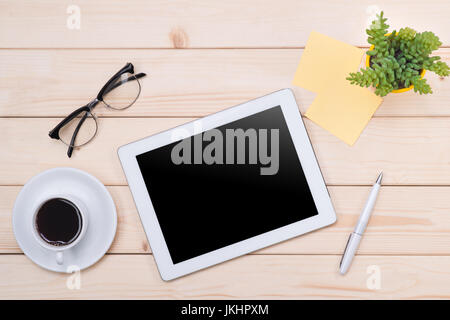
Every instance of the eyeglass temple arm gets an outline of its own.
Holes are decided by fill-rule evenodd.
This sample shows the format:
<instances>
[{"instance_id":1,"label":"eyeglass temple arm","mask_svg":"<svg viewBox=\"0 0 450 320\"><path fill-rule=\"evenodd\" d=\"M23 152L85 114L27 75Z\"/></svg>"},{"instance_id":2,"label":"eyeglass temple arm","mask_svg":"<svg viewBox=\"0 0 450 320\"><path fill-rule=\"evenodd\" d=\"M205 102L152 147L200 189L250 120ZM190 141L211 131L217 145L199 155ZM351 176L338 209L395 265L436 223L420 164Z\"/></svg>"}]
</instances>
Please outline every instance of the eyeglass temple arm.
<instances>
[{"instance_id":1,"label":"eyeglass temple arm","mask_svg":"<svg viewBox=\"0 0 450 320\"><path fill-rule=\"evenodd\" d=\"M70 142L67 153L67 156L70 158L73 152L74 147L75 143L76 137L82 125L86 119L88 115L87 111L80 120L76 128L75 129Z\"/></svg>"},{"instance_id":2,"label":"eyeglass temple arm","mask_svg":"<svg viewBox=\"0 0 450 320\"><path fill-rule=\"evenodd\" d=\"M87 106L88 109L80 120L75 129L71 139L67 153L68 157L70 158L73 152L73 151L75 144L76 137L82 125L86 119L91 110L99 103L99 100L95 99L96 100L91 101Z\"/></svg>"},{"instance_id":3,"label":"eyeglass temple arm","mask_svg":"<svg viewBox=\"0 0 450 320\"><path fill-rule=\"evenodd\" d=\"M109 79L99 92L97 96L97 99L101 101L103 96L110 85L115 82L117 78L121 76L123 74L128 72L134 74L134 67L132 63L128 63Z\"/></svg>"},{"instance_id":4,"label":"eyeglass temple arm","mask_svg":"<svg viewBox=\"0 0 450 320\"><path fill-rule=\"evenodd\" d=\"M115 82L113 85L111 82L110 87L106 88L102 95L104 95L108 93L114 89L127 82L130 81L139 79L147 75L144 73L141 73L131 76L124 80L119 82Z\"/></svg>"},{"instance_id":5,"label":"eyeglass temple arm","mask_svg":"<svg viewBox=\"0 0 450 320\"><path fill-rule=\"evenodd\" d=\"M89 104L86 105L81 107L77 109L70 114L66 117L59 123L49 132L49 136L53 139L60 139L59 134L59 130L79 114L84 111L89 111Z\"/></svg>"}]
</instances>

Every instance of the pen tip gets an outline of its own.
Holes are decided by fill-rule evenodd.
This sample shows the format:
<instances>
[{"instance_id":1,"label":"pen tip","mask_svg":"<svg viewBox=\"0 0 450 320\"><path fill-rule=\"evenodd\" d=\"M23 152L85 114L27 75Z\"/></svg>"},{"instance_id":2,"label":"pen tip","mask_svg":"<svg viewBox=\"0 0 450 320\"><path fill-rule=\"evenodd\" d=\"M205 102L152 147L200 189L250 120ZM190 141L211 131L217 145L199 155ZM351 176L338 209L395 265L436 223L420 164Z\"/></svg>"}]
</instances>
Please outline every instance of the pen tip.
<instances>
[{"instance_id":1,"label":"pen tip","mask_svg":"<svg viewBox=\"0 0 450 320\"><path fill-rule=\"evenodd\" d=\"M381 185L381 183L383 176L383 172L380 172L380 173L376 181L376 183Z\"/></svg>"}]
</instances>

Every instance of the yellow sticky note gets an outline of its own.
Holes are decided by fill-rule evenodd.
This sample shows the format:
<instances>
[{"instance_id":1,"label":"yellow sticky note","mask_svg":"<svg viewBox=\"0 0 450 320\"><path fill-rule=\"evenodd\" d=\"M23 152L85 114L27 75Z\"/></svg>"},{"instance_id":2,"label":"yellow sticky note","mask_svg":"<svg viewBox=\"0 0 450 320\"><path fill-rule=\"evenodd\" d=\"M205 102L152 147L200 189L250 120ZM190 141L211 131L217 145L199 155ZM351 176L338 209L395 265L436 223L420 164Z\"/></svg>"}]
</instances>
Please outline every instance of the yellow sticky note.
<instances>
[{"instance_id":1,"label":"yellow sticky note","mask_svg":"<svg viewBox=\"0 0 450 320\"><path fill-rule=\"evenodd\" d=\"M353 145L356 141L383 99L367 89L348 84L340 86L332 86L318 94L305 115L311 120L339 138L349 145Z\"/></svg>"},{"instance_id":2,"label":"yellow sticky note","mask_svg":"<svg viewBox=\"0 0 450 320\"><path fill-rule=\"evenodd\" d=\"M309 37L294 77L293 84L317 93L327 90L332 86L339 86L344 83L349 81L345 79L350 72L355 72L359 67L364 51L361 49L313 31Z\"/></svg>"},{"instance_id":3,"label":"yellow sticky note","mask_svg":"<svg viewBox=\"0 0 450 320\"><path fill-rule=\"evenodd\" d=\"M350 72L358 71L364 51L360 49L316 32L311 32L292 83L318 94L305 115L314 122L350 145L354 144L380 104L382 99L369 90L351 84L346 78Z\"/></svg>"}]
</instances>

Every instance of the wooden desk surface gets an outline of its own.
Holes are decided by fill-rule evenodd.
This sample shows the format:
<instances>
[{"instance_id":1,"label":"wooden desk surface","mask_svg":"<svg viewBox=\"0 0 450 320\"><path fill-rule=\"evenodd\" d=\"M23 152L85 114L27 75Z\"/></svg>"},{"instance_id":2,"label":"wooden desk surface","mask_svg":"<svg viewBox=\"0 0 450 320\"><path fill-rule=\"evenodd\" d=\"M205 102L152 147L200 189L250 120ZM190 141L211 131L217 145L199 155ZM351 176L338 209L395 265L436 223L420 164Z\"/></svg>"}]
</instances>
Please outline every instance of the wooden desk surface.
<instances>
[{"instance_id":1,"label":"wooden desk surface","mask_svg":"<svg viewBox=\"0 0 450 320\"><path fill-rule=\"evenodd\" d=\"M249 298L450 298L450 79L443 80L430 73L426 74L435 94L422 96L412 93L392 94L387 97L355 145L351 148L306 119L306 125L338 215L335 225L168 283L160 279L116 154L116 148L120 145L282 88L289 87L310 31L315 30L355 45L367 47L365 29L373 9L373 1L301 1L297 0L159 1L75 1L81 10L81 30L67 28L67 8L73 1L54 0L42 2L19 0L0 1L0 298ZM58 166L69 166L82 169L98 177L109 188L118 209L118 232L109 253L97 264L81 273L81 289L70 290L66 285L68 276L46 271L35 265L22 254L12 233L11 216L14 201L23 184L36 173ZM137 70L147 72L141 97L133 108L120 112L98 108L100 132L94 141L68 159L64 145L47 137L48 130L64 116L93 97L109 76L128 61L133 62ZM376 2L388 18L391 28L410 26L421 31L433 30L444 44L437 53L450 63L450 3L446 0L414 1L381 1ZM381 168L386 175L375 211L350 272L344 278L337 273L341 253L367 197L370 185ZM312 93L293 87L302 114L314 98ZM370 284L376 274L380 276L379 288Z\"/></svg>"}]
</instances>

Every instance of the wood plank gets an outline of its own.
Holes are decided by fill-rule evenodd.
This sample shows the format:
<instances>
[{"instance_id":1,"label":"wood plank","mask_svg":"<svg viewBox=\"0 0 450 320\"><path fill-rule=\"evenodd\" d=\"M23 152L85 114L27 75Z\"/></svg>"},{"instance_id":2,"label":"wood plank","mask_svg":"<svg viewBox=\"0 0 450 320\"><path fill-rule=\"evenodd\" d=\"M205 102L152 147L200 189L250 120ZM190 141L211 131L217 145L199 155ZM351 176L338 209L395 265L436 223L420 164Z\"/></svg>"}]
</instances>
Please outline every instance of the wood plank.
<instances>
[{"instance_id":1,"label":"wood plank","mask_svg":"<svg viewBox=\"0 0 450 320\"><path fill-rule=\"evenodd\" d=\"M116 235L114 241L109 250L112 253L149 253L150 249L138 215L135 207L131 193L128 187L122 186L108 186L107 188L113 198L117 210L118 218L118 222ZM12 210L16 198L22 187L20 186L0 186L0 219L0 253L22 253L15 239L12 228Z\"/></svg>"},{"instance_id":2,"label":"wood plank","mask_svg":"<svg viewBox=\"0 0 450 320\"><path fill-rule=\"evenodd\" d=\"M305 122L326 182L330 185L370 185L379 171L384 170L385 174L384 183L388 185L450 185L450 171L448 167L450 156L450 138L449 134L450 118L418 118L373 118L354 146L350 147L307 119ZM48 137L48 131L61 120L57 118L2 118L0 122L0 157L2 165L0 169L0 185L21 185L34 175L46 169L61 166L69 166L78 168L93 174L106 185L127 185L116 152L118 147L135 140L176 126L193 119L183 118L104 118L99 120L99 131L96 138L89 144L74 153L73 158L67 158L65 145Z\"/></svg>"},{"instance_id":3,"label":"wood plank","mask_svg":"<svg viewBox=\"0 0 450 320\"><path fill-rule=\"evenodd\" d=\"M370 0L353 1L349 0L341 1L325 0L308 2L293 0L275 1L265 0L251 0L244 3L238 0L220 1L203 1L187 2L182 0L170 1L156 1L130 0L125 3L121 2L79 0L76 4L81 9L81 29L72 31L66 25L69 14L65 11L74 2L57 0L36 3L23 0L1 0L0 5L0 44L2 48L59 47L119 48L226 47L292 47L304 46L310 31L315 30L355 45L367 45L365 30L372 17L374 2ZM447 26L450 7L447 0L433 0L422 2L380 0L375 3L377 7L384 10L392 28L397 30L401 27L410 26L422 31L431 30L441 37L445 45L450 44L450 31Z\"/></svg>"},{"instance_id":4,"label":"wood plank","mask_svg":"<svg viewBox=\"0 0 450 320\"><path fill-rule=\"evenodd\" d=\"M40 117L45 116L66 116L77 107L85 104L96 95L98 91L111 75L128 61L133 61L137 72L144 71L149 74L142 82L142 93L136 105L124 111L116 111L108 109L102 105L96 108L96 113L101 116L116 117L143 116L203 116L283 88L289 88L303 49L260 49L249 50L240 50L0 50L0 116ZM450 115L450 80L444 80L429 72L425 75L434 91L431 95L418 95L412 91L400 94L392 94L387 96L375 116L427 116ZM305 112L315 97L315 93L296 87L292 87L301 111ZM436 53L442 56L443 60L450 64L450 49L441 49Z\"/></svg>"},{"instance_id":5,"label":"wood plank","mask_svg":"<svg viewBox=\"0 0 450 320\"><path fill-rule=\"evenodd\" d=\"M359 250L358 254L406 254L417 255L432 254L439 255L450 254L450 218L448 214L450 207L449 187L386 187L382 188L372 217ZM332 226L316 232L296 238L260 251L254 254L342 254L348 236L355 224L369 192L369 187L347 187L329 187L330 194L338 216L337 222ZM109 251L111 253L151 253L144 233L129 189L125 186L109 186L108 190L112 195L118 210L118 228L115 240ZM0 195L0 253L22 253L13 236L11 221L12 208L16 197L21 187L17 186L1 186Z\"/></svg>"},{"instance_id":6,"label":"wood plank","mask_svg":"<svg viewBox=\"0 0 450 320\"><path fill-rule=\"evenodd\" d=\"M0 277L0 299L7 299L160 299L298 299L302 298L315 299L397 299L402 298L415 299L450 298L450 256L422 256L418 257L398 256L357 256L347 276L342 276L337 273L340 256L278 256L245 256L170 282L163 282L160 278L153 257L138 255L107 255L96 265L80 273L80 289L68 289L67 282L73 286L73 275L52 273L36 266L23 255L10 256L4 254L0 259L0 274L9 276ZM380 276L379 289L367 285L370 276L374 277L373 267Z\"/></svg>"}]
</instances>

